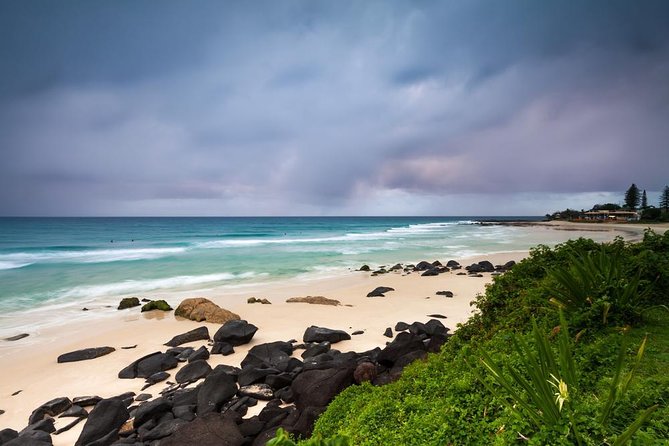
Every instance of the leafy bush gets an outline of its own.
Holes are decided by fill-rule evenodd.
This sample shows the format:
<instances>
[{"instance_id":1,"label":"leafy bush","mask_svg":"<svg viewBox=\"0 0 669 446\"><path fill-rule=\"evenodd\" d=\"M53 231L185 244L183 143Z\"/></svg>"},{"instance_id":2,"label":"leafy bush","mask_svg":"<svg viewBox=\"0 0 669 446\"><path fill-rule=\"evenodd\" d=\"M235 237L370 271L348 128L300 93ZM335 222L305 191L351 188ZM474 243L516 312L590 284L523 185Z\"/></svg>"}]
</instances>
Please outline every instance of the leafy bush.
<instances>
[{"instance_id":1,"label":"leafy bush","mask_svg":"<svg viewBox=\"0 0 669 446\"><path fill-rule=\"evenodd\" d=\"M575 427L583 444L594 445L624 443L630 426L636 429L633 444L667 444L669 437L669 329L669 232L659 235L649 231L641 243L629 244L620 239L601 245L586 239L573 240L551 249L545 246L534 248L529 257L495 280L474 303L479 312L457 330L441 352L408 366L399 380L383 387L375 387L368 384L350 387L340 394L317 421L313 438L334 439L343 434L355 446L396 444L409 445L445 445L452 444L485 445L530 444L572 445L576 440ZM603 312L593 310L589 304L565 310L566 323L560 321L559 308L549 302L560 285L553 271L570 269L576 259L590 258L596 264L599 254L614 258L615 266L599 265L594 269L606 279L603 286L598 282L589 285L597 299L612 302L607 315L607 325L602 324ZM483 363L471 360L483 350L489 358L489 364L501 364L499 373L526 402L531 402L528 392L511 377L511 369L528 381L529 388L542 393L555 404L556 393L566 397L555 423L537 422L522 408L523 417L518 417L518 408L509 405L509 394L498 392L499 385ZM646 355L636 360L638 351L621 344L621 332L611 324L635 322L625 335L630 345L640 346L647 335ZM566 327L567 323L580 332L565 347L563 338L569 332L555 327ZM533 379L547 381L539 386L528 375L528 369L548 370ZM634 422L646 419L644 411L658 405L651 418L639 428ZM537 357L539 349L559 353L553 356ZM574 364L575 377L570 377L569 366L565 354ZM558 338L550 340L536 334L550 332ZM560 382L567 384L566 393L560 393ZM632 371L635 380L628 379Z\"/></svg>"}]
</instances>

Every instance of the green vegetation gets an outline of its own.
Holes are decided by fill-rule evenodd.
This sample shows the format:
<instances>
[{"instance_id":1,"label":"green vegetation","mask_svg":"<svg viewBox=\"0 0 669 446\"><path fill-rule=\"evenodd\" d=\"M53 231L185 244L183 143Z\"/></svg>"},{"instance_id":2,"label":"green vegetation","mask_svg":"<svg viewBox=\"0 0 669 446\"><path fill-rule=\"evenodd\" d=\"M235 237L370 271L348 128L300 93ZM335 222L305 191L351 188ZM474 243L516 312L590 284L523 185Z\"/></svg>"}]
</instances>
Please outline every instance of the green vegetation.
<instances>
[{"instance_id":1,"label":"green vegetation","mask_svg":"<svg viewBox=\"0 0 669 446\"><path fill-rule=\"evenodd\" d=\"M624 199L626 208L631 210L635 210L639 205L641 197L640 196L640 192L637 186L633 183L628 189L625 194L625 198Z\"/></svg>"},{"instance_id":2,"label":"green vegetation","mask_svg":"<svg viewBox=\"0 0 669 446\"><path fill-rule=\"evenodd\" d=\"M478 312L446 343L441 352L408 366L399 381L379 388L366 384L347 388L332 403L316 423L313 440L307 445L378 445L395 444L408 445L505 444L558 445L666 444L669 440L669 286L669 231L661 236L648 231L641 243L629 244L620 239L601 245L586 239L573 240L551 249L541 245L509 272L495 280L475 302ZM287 436L274 446L293 445Z\"/></svg>"}]
</instances>

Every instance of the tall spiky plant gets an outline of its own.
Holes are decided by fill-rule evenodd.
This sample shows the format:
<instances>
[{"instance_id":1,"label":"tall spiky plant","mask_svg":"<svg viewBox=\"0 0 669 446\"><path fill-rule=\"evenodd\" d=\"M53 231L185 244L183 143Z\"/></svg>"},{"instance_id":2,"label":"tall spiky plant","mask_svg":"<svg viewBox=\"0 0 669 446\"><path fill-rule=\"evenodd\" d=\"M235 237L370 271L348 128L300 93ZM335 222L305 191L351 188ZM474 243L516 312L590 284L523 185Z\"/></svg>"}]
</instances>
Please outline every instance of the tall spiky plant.
<instances>
[{"instance_id":1,"label":"tall spiky plant","mask_svg":"<svg viewBox=\"0 0 669 446\"><path fill-rule=\"evenodd\" d=\"M584 389L579 389L578 374L574 360L573 348L564 316L560 311L560 328L557 338L557 356L546 337L542 333L533 319L532 346L517 336L514 340L514 349L519 357L521 368L498 363L485 351L480 351L480 362L488 371L499 387L493 386L473 368L479 379L489 391L497 397L521 419L528 419L539 429L545 426L554 426L567 422L569 426L569 436L576 444L582 444L583 440L579 426L574 415L575 402L584 394ZM608 426L615 403L625 394L643 356L645 350L646 338L642 343L638 350L634 364L628 373L623 373L627 344L625 336L619 352L609 393L601 408L599 421L603 427ZM645 411L617 437L613 445L618 446L626 443L659 406L652 406Z\"/></svg>"}]
</instances>

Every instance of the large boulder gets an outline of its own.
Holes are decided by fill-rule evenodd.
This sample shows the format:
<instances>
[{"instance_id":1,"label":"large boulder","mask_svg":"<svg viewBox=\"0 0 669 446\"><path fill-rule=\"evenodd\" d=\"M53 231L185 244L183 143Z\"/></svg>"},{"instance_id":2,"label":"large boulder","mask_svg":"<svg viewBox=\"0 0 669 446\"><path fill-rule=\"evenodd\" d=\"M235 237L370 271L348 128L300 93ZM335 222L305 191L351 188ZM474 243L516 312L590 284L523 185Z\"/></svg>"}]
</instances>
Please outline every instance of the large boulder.
<instances>
[{"instance_id":1,"label":"large boulder","mask_svg":"<svg viewBox=\"0 0 669 446\"><path fill-rule=\"evenodd\" d=\"M247 343L252 339L258 328L255 325L251 324L244 320L229 320L214 334L214 342L226 342L233 346L239 346Z\"/></svg>"},{"instance_id":2,"label":"large boulder","mask_svg":"<svg viewBox=\"0 0 669 446\"><path fill-rule=\"evenodd\" d=\"M101 400L90 413L79 437L74 446L85 446L91 444L106 446L111 444L118 439L118 432L121 427L129 418L129 414L125 404L121 399L114 398Z\"/></svg>"},{"instance_id":3,"label":"large boulder","mask_svg":"<svg viewBox=\"0 0 669 446\"><path fill-rule=\"evenodd\" d=\"M137 428L151 420L158 420L166 413L171 411L172 407L172 403L167 399L163 397L159 397L149 402L143 404L138 407L134 415L133 426Z\"/></svg>"},{"instance_id":4,"label":"large boulder","mask_svg":"<svg viewBox=\"0 0 669 446\"><path fill-rule=\"evenodd\" d=\"M143 378L148 378L156 373L177 367L178 361L174 355L166 353L156 352L145 356L135 361L119 372L118 377L122 379Z\"/></svg>"},{"instance_id":5,"label":"large boulder","mask_svg":"<svg viewBox=\"0 0 669 446\"><path fill-rule=\"evenodd\" d=\"M222 405L231 399L237 393L238 388L234 378L229 375L224 367L217 367L206 377L197 394L197 413L199 418L206 414L219 411ZM201 444L199 443L191 443L194 444Z\"/></svg>"},{"instance_id":6,"label":"large boulder","mask_svg":"<svg viewBox=\"0 0 669 446\"><path fill-rule=\"evenodd\" d=\"M103 347L89 348L66 353L61 355L57 358L57 363L63 363L80 361L94 359L106 355L115 351L115 348L107 346Z\"/></svg>"},{"instance_id":7,"label":"large boulder","mask_svg":"<svg viewBox=\"0 0 669 446\"><path fill-rule=\"evenodd\" d=\"M203 326L204 327L199 327L185 333L176 336L166 343L164 344L168 346L174 347L178 346L182 344L202 340L209 340L210 338L208 328Z\"/></svg>"},{"instance_id":8,"label":"large boulder","mask_svg":"<svg viewBox=\"0 0 669 446\"><path fill-rule=\"evenodd\" d=\"M314 342L318 343L326 341L332 343L336 343L345 340L350 340L351 338L349 334L341 330L337 330L321 327L311 326L305 330L303 337L303 342Z\"/></svg>"},{"instance_id":9,"label":"large boulder","mask_svg":"<svg viewBox=\"0 0 669 446\"><path fill-rule=\"evenodd\" d=\"M204 321L212 323L224 323L231 320L240 320L240 316L220 307L211 301L205 298L189 298L181 302L175 311L175 316L179 316L199 322Z\"/></svg>"},{"instance_id":10,"label":"large boulder","mask_svg":"<svg viewBox=\"0 0 669 446\"><path fill-rule=\"evenodd\" d=\"M341 305L341 302L335 299L327 298L323 296L306 296L304 297L296 297L290 298L285 301L288 303L303 303L325 305L337 306Z\"/></svg>"},{"instance_id":11,"label":"large boulder","mask_svg":"<svg viewBox=\"0 0 669 446\"><path fill-rule=\"evenodd\" d=\"M308 370L302 372L295 378L291 386L294 395L296 407L301 411L308 407L323 407L330 403L334 397L347 387L353 383L354 367L343 367L341 368L335 368Z\"/></svg>"},{"instance_id":12,"label":"large boulder","mask_svg":"<svg viewBox=\"0 0 669 446\"><path fill-rule=\"evenodd\" d=\"M47 415L54 417L64 412L72 406L72 401L66 397L60 397L51 400L43 404L33 411L29 419L28 425L31 425L40 421Z\"/></svg>"},{"instance_id":13,"label":"large boulder","mask_svg":"<svg viewBox=\"0 0 669 446\"><path fill-rule=\"evenodd\" d=\"M241 363L242 369L250 366L257 367L269 367L276 366L280 363L289 359L293 352L293 346L290 342L276 341L275 342L260 344L251 348Z\"/></svg>"},{"instance_id":14,"label":"large boulder","mask_svg":"<svg viewBox=\"0 0 669 446\"><path fill-rule=\"evenodd\" d=\"M416 351L425 351L426 347L421 337L415 334L405 332L401 332L396 336L394 340L381 351L377 359L378 363L387 367L392 367L399 358L409 353Z\"/></svg>"},{"instance_id":15,"label":"large boulder","mask_svg":"<svg viewBox=\"0 0 669 446\"><path fill-rule=\"evenodd\" d=\"M175 377L177 383L184 383L198 380L207 376L212 370L211 366L204 360L196 360L186 365L181 369L177 373Z\"/></svg>"},{"instance_id":16,"label":"large boulder","mask_svg":"<svg viewBox=\"0 0 669 446\"><path fill-rule=\"evenodd\" d=\"M240 446L245 444L245 439L241 434L237 425L234 421L218 413L210 413L204 416L200 415L192 422L179 426L173 434L159 441L158 446L181 446L191 444L201 446Z\"/></svg>"}]
</instances>

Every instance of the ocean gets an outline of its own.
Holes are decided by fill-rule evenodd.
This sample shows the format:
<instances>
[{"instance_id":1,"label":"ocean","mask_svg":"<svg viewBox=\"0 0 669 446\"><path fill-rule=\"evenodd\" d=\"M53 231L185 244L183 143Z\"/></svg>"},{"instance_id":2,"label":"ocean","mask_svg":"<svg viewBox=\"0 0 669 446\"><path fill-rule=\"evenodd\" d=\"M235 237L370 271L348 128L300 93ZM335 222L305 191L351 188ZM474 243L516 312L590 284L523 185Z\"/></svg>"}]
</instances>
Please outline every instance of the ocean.
<instances>
[{"instance_id":1,"label":"ocean","mask_svg":"<svg viewBox=\"0 0 669 446\"><path fill-rule=\"evenodd\" d=\"M78 310L92 302L116 305L121 297L134 296L153 298L172 291L201 291L277 280L335 275L366 263L371 266L436 259L443 261L488 253L525 250L540 243L553 244L566 240L570 234L559 231L533 231L523 227L476 224L480 217L231 217L227 218L0 218L0 337L6 330L16 330L16 320L22 313L31 314L38 312L46 319L61 317L66 310ZM520 217L486 218L515 220Z\"/></svg>"}]
</instances>

